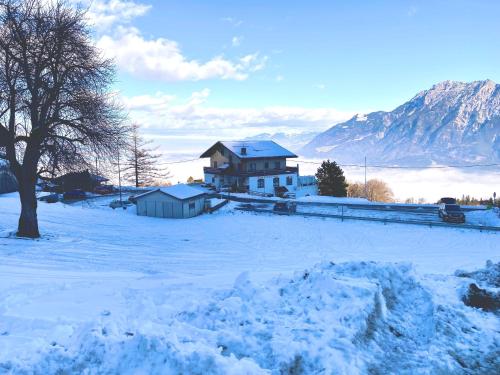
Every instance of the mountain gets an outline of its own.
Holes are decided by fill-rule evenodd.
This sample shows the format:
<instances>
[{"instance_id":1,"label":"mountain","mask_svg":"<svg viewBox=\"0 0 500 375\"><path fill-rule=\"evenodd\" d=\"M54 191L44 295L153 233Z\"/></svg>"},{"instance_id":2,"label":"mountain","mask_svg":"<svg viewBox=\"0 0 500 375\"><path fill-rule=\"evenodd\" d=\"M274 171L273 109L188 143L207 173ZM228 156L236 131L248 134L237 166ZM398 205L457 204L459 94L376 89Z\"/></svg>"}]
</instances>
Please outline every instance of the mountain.
<instances>
[{"instance_id":1,"label":"mountain","mask_svg":"<svg viewBox=\"0 0 500 375\"><path fill-rule=\"evenodd\" d=\"M435 85L430 89L419 93L409 101L390 112L374 112L367 115L357 115L346 122L337 124L317 136L301 149L301 154L308 157L323 158L330 158L343 163L360 163L366 156L370 164L379 163L408 165L488 163L500 162L500 86L491 80L468 82L445 81Z\"/></svg>"},{"instance_id":2,"label":"mountain","mask_svg":"<svg viewBox=\"0 0 500 375\"><path fill-rule=\"evenodd\" d=\"M296 133L290 134L282 132L272 134L268 133L263 133L250 137L249 137L244 140L272 140L286 148L294 152L298 151L320 133L316 132L304 131L306 132Z\"/></svg>"}]
</instances>

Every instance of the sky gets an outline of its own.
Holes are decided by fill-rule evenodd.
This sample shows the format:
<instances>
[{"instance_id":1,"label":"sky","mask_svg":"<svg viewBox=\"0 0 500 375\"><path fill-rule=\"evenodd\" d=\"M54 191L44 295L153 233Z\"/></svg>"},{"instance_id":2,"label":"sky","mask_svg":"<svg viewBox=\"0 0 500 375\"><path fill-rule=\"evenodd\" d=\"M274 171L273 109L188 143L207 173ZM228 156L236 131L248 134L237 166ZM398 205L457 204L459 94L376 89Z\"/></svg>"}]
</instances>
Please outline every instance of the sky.
<instances>
[{"instance_id":1,"label":"sky","mask_svg":"<svg viewBox=\"0 0 500 375\"><path fill-rule=\"evenodd\" d=\"M182 143L187 153L197 151L214 139L235 139L263 133L286 133L319 132L358 113L393 109L418 93L443 80L470 81L488 79L500 82L500 22L500 1L492 0L409 1L405 0L335 1L214 1L108 0L72 0L87 8L96 43L105 55L114 59L117 67L116 82L114 86L132 121L142 125L145 134L161 143L163 148L177 151Z\"/></svg>"}]
</instances>

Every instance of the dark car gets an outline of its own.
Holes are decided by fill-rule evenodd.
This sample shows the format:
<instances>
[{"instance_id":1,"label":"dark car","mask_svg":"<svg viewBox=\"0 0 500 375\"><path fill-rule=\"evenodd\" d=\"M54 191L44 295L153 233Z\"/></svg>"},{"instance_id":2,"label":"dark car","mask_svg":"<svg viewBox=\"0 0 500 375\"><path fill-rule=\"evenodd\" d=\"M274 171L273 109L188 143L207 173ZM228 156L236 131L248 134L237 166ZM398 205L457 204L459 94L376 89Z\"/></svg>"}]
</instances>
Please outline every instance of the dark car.
<instances>
[{"instance_id":1,"label":"dark car","mask_svg":"<svg viewBox=\"0 0 500 375\"><path fill-rule=\"evenodd\" d=\"M43 201L47 203L54 203L58 202L60 198L59 195L60 194L50 194L39 198L40 201Z\"/></svg>"},{"instance_id":2,"label":"dark car","mask_svg":"<svg viewBox=\"0 0 500 375\"><path fill-rule=\"evenodd\" d=\"M103 186L99 186L95 187L94 192L97 194L103 195L112 194L116 192L116 189L111 185L101 185Z\"/></svg>"},{"instance_id":3,"label":"dark car","mask_svg":"<svg viewBox=\"0 0 500 375\"><path fill-rule=\"evenodd\" d=\"M63 199L66 200L82 200L86 199L86 192L80 189L75 189L64 193L63 195Z\"/></svg>"},{"instance_id":4,"label":"dark car","mask_svg":"<svg viewBox=\"0 0 500 375\"><path fill-rule=\"evenodd\" d=\"M276 202L274 205L273 210L275 213L284 214L291 214L296 212L296 202L285 201L283 202Z\"/></svg>"},{"instance_id":5,"label":"dark car","mask_svg":"<svg viewBox=\"0 0 500 375\"><path fill-rule=\"evenodd\" d=\"M461 223L465 223L465 215L458 204L451 204L441 203L439 207L438 213L441 218L446 222Z\"/></svg>"},{"instance_id":6,"label":"dark car","mask_svg":"<svg viewBox=\"0 0 500 375\"><path fill-rule=\"evenodd\" d=\"M457 204L457 202L455 198L448 197L444 197L440 199L439 203L442 204Z\"/></svg>"}]
</instances>

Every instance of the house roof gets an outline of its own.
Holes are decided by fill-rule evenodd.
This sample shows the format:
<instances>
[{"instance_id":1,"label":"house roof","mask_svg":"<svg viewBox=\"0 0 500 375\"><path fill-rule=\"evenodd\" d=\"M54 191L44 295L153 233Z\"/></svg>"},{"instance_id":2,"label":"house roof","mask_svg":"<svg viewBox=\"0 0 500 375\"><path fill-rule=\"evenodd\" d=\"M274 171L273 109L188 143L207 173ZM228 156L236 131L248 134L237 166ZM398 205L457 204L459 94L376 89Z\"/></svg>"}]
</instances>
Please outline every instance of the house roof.
<instances>
[{"instance_id":1,"label":"house roof","mask_svg":"<svg viewBox=\"0 0 500 375\"><path fill-rule=\"evenodd\" d=\"M158 188L142 194L136 196L135 198L141 198L150 194L154 192L158 192L159 191L165 194L173 197L180 200L183 200L206 194L204 191L197 189L185 184L179 184L170 186Z\"/></svg>"},{"instance_id":2,"label":"house roof","mask_svg":"<svg viewBox=\"0 0 500 375\"><path fill-rule=\"evenodd\" d=\"M210 157L218 146L222 145L224 147L228 149L239 158L244 159L279 157L294 158L298 156L273 141L269 140L261 140L259 141L220 141L216 143L200 156L202 158ZM243 148L246 152L242 154Z\"/></svg>"}]
</instances>

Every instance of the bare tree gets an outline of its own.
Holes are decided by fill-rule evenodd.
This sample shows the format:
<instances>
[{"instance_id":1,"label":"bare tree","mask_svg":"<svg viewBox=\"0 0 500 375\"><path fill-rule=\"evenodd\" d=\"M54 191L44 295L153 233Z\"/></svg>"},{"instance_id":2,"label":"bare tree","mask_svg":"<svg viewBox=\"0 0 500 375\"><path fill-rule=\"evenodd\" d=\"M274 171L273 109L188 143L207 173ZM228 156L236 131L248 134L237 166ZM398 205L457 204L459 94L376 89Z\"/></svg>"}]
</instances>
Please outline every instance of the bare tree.
<instances>
[{"instance_id":1,"label":"bare tree","mask_svg":"<svg viewBox=\"0 0 500 375\"><path fill-rule=\"evenodd\" d=\"M99 155L103 158L114 154L127 129L122 124L119 107L115 105L108 90L114 76L114 69L111 61L103 58L91 41L90 31L85 22L83 13L61 1L25 0L0 0L0 146L5 148L7 161L19 184L19 193L22 207L18 227L18 236L39 237L35 188L38 175L71 168L76 164L90 163L89 156Z\"/></svg>"},{"instance_id":2,"label":"bare tree","mask_svg":"<svg viewBox=\"0 0 500 375\"><path fill-rule=\"evenodd\" d=\"M157 149L150 147L152 141L145 140L139 133L140 126L136 125L133 125L128 155L124 163L124 177L125 179L134 183L136 187L147 186L151 186L156 184L166 182L170 175L167 169L160 167L159 160L162 155L155 153Z\"/></svg>"},{"instance_id":3,"label":"bare tree","mask_svg":"<svg viewBox=\"0 0 500 375\"><path fill-rule=\"evenodd\" d=\"M378 179L372 179L367 181L366 188L364 184L360 182L350 183L348 187L348 197L365 197L371 201L386 202L393 202L394 200L393 192L392 191L386 182Z\"/></svg>"}]
</instances>

